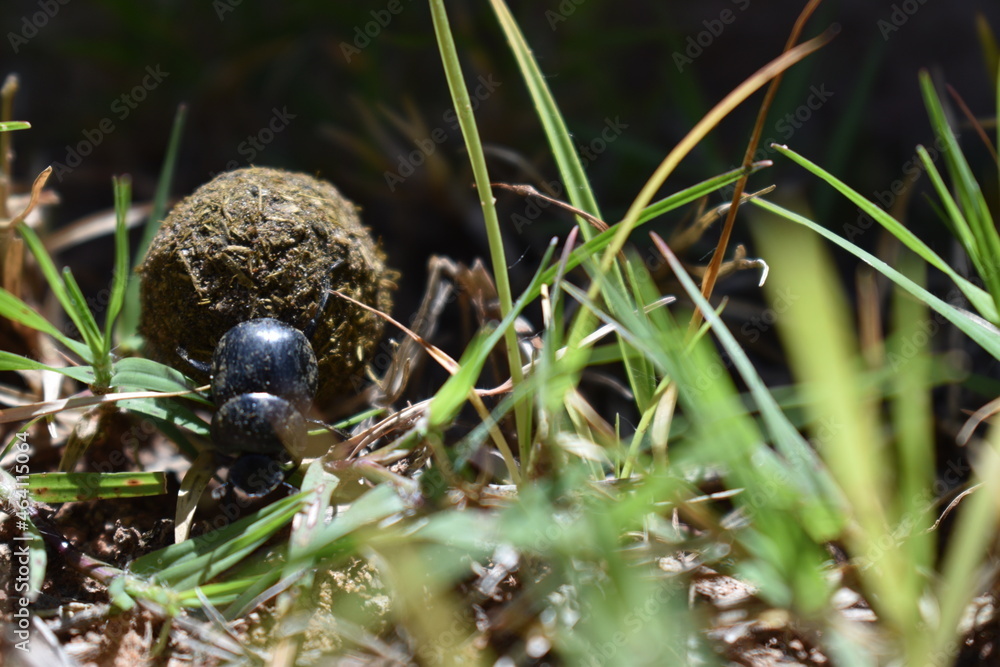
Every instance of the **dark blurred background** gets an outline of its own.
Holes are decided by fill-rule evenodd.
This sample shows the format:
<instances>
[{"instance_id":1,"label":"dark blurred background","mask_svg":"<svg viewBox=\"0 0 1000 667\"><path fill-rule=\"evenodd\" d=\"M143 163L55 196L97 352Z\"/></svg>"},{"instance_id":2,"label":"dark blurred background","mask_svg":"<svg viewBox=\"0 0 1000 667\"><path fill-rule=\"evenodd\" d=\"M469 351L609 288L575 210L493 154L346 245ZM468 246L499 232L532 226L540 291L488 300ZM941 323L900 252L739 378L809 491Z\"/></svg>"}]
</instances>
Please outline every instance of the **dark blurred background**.
<instances>
[{"instance_id":1,"label":"dark blurred background","mask_svg":"<svg viewBox=\"0 0 1000 667\"><path fill-rule=\"evenodd\" d=\"M183 102L189 110L173 193L180 198L221 171L253 163L310 172L331 181L363 208L363 218L382 239L392 264L403 272L396 313L411 313L423 291L427 258L438 253L466 262L489 257L468 163L449 99L426 3L418 0L380 0L365 3L327 2L6 0L3 5L0 74L16 72L22 82L13 117L32 122L32 130L15 133L16 175L23 189L45 165L60 163L50 184L62 197L50 220L56 227L112 205L111 176L131 173L137 202L151 199L176 109ZM606 220L615 222L671 147L728 91L779 53L804 1L718 0L707 2L610 3L597 0L510 1L510 7L534 52L578 145L587 148L586 167ZM981 118L994 114L994 89L975 33L977 11L1000 31L1000 6L993 0L875 2L860 0L828 0L810 22L804 37L813 37L835 22L842 27L837 39L788 73L763 135L797 149L866 194L887 190L903 173L916 145L933 139L916 80L921 67L952 84ZM525 87L487 1L446 3L470 89L481 97L476 114L481 135L491 147L491 175L494 181L529 182L554 179L557 173ZM667 182L664 195L739 164L761 98L760 92L711 135ZM530 225L516 224L528 205L509 193L498 194L517 291L531 275L549 237L567 232L572 219L550 209ZM840 229L858 213L816 179L780 158L775 167L753 177L751 189L772 183L811 202L817 220ZM88 285L107 285L111 243L105 238L67 252L64 258ZM912 207L914 220L932 237L941 227L925 205ZM729 280L720 293L756 290L756 275ZM705 262L718 231L712 230L688 258ZM680 223L681 213L650 225L664 234ZM986 156L967 132L973 160ZM429 156L407 157L421 145L434 148ZM877 232L853 240L871 248ZM740 227L735 241L751 242Z\"/></svg>"}]
</instances>

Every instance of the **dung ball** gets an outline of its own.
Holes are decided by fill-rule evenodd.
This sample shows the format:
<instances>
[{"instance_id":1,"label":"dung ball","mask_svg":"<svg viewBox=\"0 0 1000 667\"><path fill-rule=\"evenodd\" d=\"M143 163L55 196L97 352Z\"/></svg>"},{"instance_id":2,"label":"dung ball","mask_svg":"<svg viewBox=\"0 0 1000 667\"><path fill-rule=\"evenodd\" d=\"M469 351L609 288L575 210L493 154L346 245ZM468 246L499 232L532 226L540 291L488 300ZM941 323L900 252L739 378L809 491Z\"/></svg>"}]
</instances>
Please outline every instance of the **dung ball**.
<instances>
[{"instance_id":1,"label":"dung ball","mask_svg":"<svg viewBox=\"0 0 1000 667\"><path fill-rule=\"evenodd\" d=\"M269 168L247 168L220 174L175 206L156 235L139 269L142 312L140 326L148 356L187 372L198 381L208 382L204 373L186 364L178 353L178 347L191 359L209 360L217 343L230 328L249 319L272 317L302 330L319 314L318 324L311 341L318 361L320 398L344 394L357 387L365 365L383 333L383 320L376 315L332 294L320 313L324 291L335 290L386 313L391 309L395 274L386 268L384 254L360 220L357 208L329 183L305 174Z\"/></svg>"}]
</instances>

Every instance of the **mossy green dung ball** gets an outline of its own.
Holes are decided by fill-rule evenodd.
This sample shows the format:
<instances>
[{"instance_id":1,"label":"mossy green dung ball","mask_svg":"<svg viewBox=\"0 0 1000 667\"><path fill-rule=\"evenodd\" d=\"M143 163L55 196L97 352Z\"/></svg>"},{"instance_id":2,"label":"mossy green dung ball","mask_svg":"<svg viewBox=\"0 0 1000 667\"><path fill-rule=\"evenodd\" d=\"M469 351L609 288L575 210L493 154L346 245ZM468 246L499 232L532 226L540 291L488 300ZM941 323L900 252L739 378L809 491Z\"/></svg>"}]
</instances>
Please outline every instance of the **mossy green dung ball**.
<instances>
[{"instance_id":1,"label":"mossy green dung ball","mask_svg":"<svg viewBox=\"0 0 1000 667\"><path fill-rule=\"evenodd\" d=\"M191 359L209 361L219 340L235 323L270 316L302 329L315 317L324 291L333 289L386 313L391 309L394 273L386 269L384 255L361 222L356 207L328 183L305 174L266 168L247 168L221 174L179 203L164 221L140 267L142 312L140 332L146 339L147 355L187 372L200 381L209 379L185 363L176 352L181 347ZM328 299L312 341L320 368L320 396L343 394L358 386L358 380L383 331L383 319L333 294Z\"/></svg>"}]
</instances>

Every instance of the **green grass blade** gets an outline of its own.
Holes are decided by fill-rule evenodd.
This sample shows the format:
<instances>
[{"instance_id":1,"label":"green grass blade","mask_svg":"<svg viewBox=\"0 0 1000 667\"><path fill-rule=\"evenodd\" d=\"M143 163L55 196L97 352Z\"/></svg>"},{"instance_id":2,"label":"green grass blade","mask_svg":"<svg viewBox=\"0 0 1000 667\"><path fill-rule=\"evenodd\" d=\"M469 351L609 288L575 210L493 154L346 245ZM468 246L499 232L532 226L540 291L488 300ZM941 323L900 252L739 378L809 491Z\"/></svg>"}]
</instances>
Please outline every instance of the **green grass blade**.
<instances>
[{"instance_id":1,"label":"green grass blade","mask_svg":"<svg viewBox=\"0 0 1000 667\"><path fill-rule=\"evenodd\" d=\"M893 335L888 344L888 365L891 372L890 387L893 391L891 398L892 420L897 440L899 489L897 497L900 502L894 511L897 518L905 517L912 527L902 546L914 568L900 578L906 580L933 569L936 550L936 531L930 531L933 516L919 505L933 487L935 473L934 410L931 393L934 382L930 343L938 324L929 318L926 305L910 297L897 287L893 301ZM901 272L923 288L926 267L910 256L913 261L899 266Z\"/></svg>"},{"instance_id":2,"label":"green grass blade","mask_svg":"<svg viewBox=\"0 0 1000 667\"><path fill-rule=\"evenodd\" d=\"M747 170L734 169L685 189L652 204L642 212L636 226L644 224L705 196L737 180L745 173L754 173L771 162L755 163ZM616 231L612 228L603 232L576 248L569 254L564 270L568 271L582 264L586 258L593 256L608 246L614 237ZM541 281L531 287L526 293L532 300L540 294L540 284L552 284L560 268L556 265L545 270L541 277Z\"/></svg>"},{"instance_id":3,"label":"green grass blade","mask_svg":"<svg viewBox=\"0 0 1000 667\"><path fill-rule=\"evenodd\" d=\"M26 129L30 129L30 123L23 121L0 121L0 132L5 132Z\"/></svg>"},{"instance_id":4,"label":"green grass blade","mask_svg":"<svg viewBox=\"0 0 1000 667\"><path fill-rule=\"evenodd\" d=\"M910 280L881 260L805 217L763 199L753 199L753 203L764 210L774 213L800 225L806 226L857 257L871 266L908 292L919 299L947 319L997 359L1000 359L1000 331L987 322L975 319L970 314L960 310L940 299Z\"/></svg>"},{"instance_id":5,"label":"green grass blade","mask_svg":"<svg viewBox=\"0 0 1000 667\"><path fill-rule=\"evenodd\" d=\"M982 13L977 13L976 20L976 31L983 57L984 64L989 74L991 81L995 86L994 94L1000 96L1000 49L995 35L986 16ZM1000 110L1000 99L997 99L998 104L996 108ZM997 136L1000 137L1000 131Z\"/></svg>"},{"instance_id":6,"label":"green grass blade","mask_svg":"<svg viewBox=\"0 0 1000 667\"><path fill-rule=\"evenodd\" d=\"M599 218L600 212L577 152L562 116L526 41L503 0L491 0L491 4L515 56L523 79L530 93L560 173L565 183L568 196L573 205ZM578 224L584 239L589 240L593 235L593 230L587 221L578 216Z\"/></svg>"},{"instance_id":7,"label":"green grass blade","mask_svg":"<svg viewBox=\"0 0 1000 667\"><path fill-rule=\"evenodd\" d=\"M88 384L94 382L94 376L92 368L87 366L53 367L16 354L0 350L0 371L41 370L46 370L59 373Z\"/></svg>"},{"instance_id":8,"label":"green grass blade","mask_svg":"<svg viewBox=\"0 0 1000 667\"><path fill-rule=\"evenodd\" d=\"M932 632L933 642L927 651L928 655L957 655L960 647L959 630L962 618L969 610L974 598L982 589L982 582L989 576L990 568L987 561L999 516L996 499L1000 496L1000 429L993 426L988 436L986 446L981 449L975 466L976 474L973 482L978 481L983 484L961 504L956 525L949 536L947 549L942 560L938 590L939 620Z\"/></svg>"},{"instance_id":9,"label":"green grass blade","mask_svg":"<svg viewBox=\"0 0 1000 667\"><path fill-rule=\"evenodd\" d=\"M143 259L165 215L174 175L187 113L186 105L180 104L175 115L163 163L161 167L149 217L145 226L142 238L136 250L134 265L138 266ZM117 325L118 340L124 343L134 338L137 332L141 309L139 295L139 284L134 275L130 275L122 312Z\"/></svg>"},{"instance_id":10,"label":"green grass blade","mask_svg":"<svg viewBox=\"0 0 1000 667\"><path fill-rule=\"evenodd\" d=\"M110 354L115 323L124 302L131 269L129 261L128 234L126 224L126 219L131 201L131 180L127 177L114 178L114 199L116 215L116 226L114 235L115 245L115 262L111 292L106 314L104 333L104 355Z\"/></svg>"},{"instance_id":11,"label":"green grass blade","mask_svg":"<svg viewBox=\"0 0 1000 667\"><path fill-rule=\"evenodd\" d=\"M499 331L486 329L477 333L467 345L459 362L459 370L448 378L432 399L428 411L428 426L432 429L440 429L446 427L455 417L476 383L491 349L498 339L493 334Z\"/></svg>"},{"instance_id":12,"label":"green grass blade","mask_svg":"<svg viewBox=\"0 0 1000 667\"><path fill-rule=\"evenodd\" d=\"M796 476L796 482L803 490L803 502L807 503L809 515L807 530L817 539L830 539L840 532L841 517L836 507L839 502L839 494L831 480L817 464L816 454L806 441L785 416L742 348L673 254L663 244L664 254L685 291L710 325L719 343L730 357L735 368L746 384L758 407L765 425L775 445Z\"/></svg>"},{"instance_id":13,"label":"green grass blade","mask_svg":"<svg viewBox=\"0 0 1000 667\"><path fill-rule=\"evenodd\" d=\"M0 316L20 323L28 327L47 334L51 336L79 356L88 362L92 360L92 353L86 345L70 338L34 310L23 301L3 288L0 288Z\"/></svg>"},{"instance_id":14,"label":"green grass blade","mask_svg":"<svg viewBox=\"0 0 1000 667\"><path fill-rule=\"evenodd\" d=\"M926 149L922 146L917 146L917 152L940 199L944 209L934 204L934 211L949 224L949 228L957 238L976 267L977 272L982 273L984 268L981 263L981 258L976 249L976 239L966 219L957 203L952 196L941 175Z\"/></svg>"},{"instance_id":15,"label":"green grass blade","mask_svg":"<svg viewBox=\"0 0 1000 667\"><path fill-rule=\"evenodd\" d=\"M632 357L626 359L626 367L629 371L630 385L634 395L637 408L643 413L650 410L659 380L649 359L642 355L631 355L631 350L622 345L622 354ZM614 304L613 313L619 308L624 307L633 308L637 318L643 321L646 326L651 326L643 309L658 298L659 294L652 294L643 288L649 287L648 273L642 259L631 254L624 265L630 300L626 303Z\"/></svg>"},{"instance_id":16,"label":"green grass blade","mask_svg":"<svg viewBox=\"0 0 1000 667\"><path fill-rule=\"evenodd\" d=\"M132 564L132 571L141 575L154 577L157 582L182 590L190 589L212 579L237 564L272 537L280 529L290 521L305 501L305 494L298 494L276 502L253 514L234 522L222 529L168 547L135 560Z\"/></svg>"},{"instance_id":17,"label":"green grass blade","mask_svg":"<svg viewBox=\"0 0 1000 667\"><path fill-rule=\"evenodd\" d=\"M777 326L797 380L806 383L807 410L816 426L817 447L851 506L851 516L856 525L845 538L850 552L878 560L860 574L875 598L880 619L904 636L915 627L924 583L922 576L909 576L903 539L889 527L896 525L897 472L880 421L882 399L880 387L863 390L859 354L850 309L838 285L837 274L821 241L804 229L780 223L754 226L762 255L768 257L772 275L765 286L774 301L783 299L782 294L795 294L798 298L782 314ZM924 511L921 495L916 507L906 511ZM882 572L897 572L894 578L886 578Z\"/></svg>"},{"instance_id":18,"label":"green grass blade","mask_svg":"<svg viewBox=\"0 0 1000 667\"><path fill-rule=\"evenodd\" d=\"M1000 235L997 231L988 206L971 168L965 159L957 140L948 122L928 71L922 71L920 75L921 91L939 144L943 144L942 152L956 195L975 241L975 246L966 249L974 258L980 274L993 298L996 308L1000 312L1000 271L995 270L1000 264ZM999 320L990 320L997 324Z\"/></svg>"},{"instance_id":19,"label":"green grass blade","mask_svg":"<svg viewBox=\"0 0 1000 667\"><path fill-rule=\"evenodd\" d=\"M599 275L606 275L614 264L618 255L637 225L640 215L649 205L666 180L681 162L709 133L724 118L751 95L772 79L806 56L825 45L836 34L836 30L829 29L823 34L786 51L746 79L729 93L702 118L668 154L647 181L630 205L623 219L613 227L614 234L600 261ZM569 339L571 354L576 354L576 346L591 332L592 320L585 310L573 323ZM605 286L607 281L594 280L588 293L589 299L594 299Z\"/></svg>"},{"instance_id":20,"label":"green grass blade","mask_svg":"<svg viewBox=\"0 0 1000 667\"><path fill-rule=\"evenodd\" d=\"M1000 322L997 309L989 293L974 285L960 275L928 246L886 212L828 172L785 146L771 144L774 149L816 175L840 192L909 248L933 266L949 276L983 317L994 323Z\"/></svg>"},{"instance_id":21,"label":"green grass blade","mask_svg":"<svg viewBox=\"0 0 1000 667\"><path fill-rule=\"evenodd\" d=\"M299 520L293 524L292 532L288 543L288 562L300 559L309 546L318 543L323 525L316 517L325 517L330 506L332 496L340 482L336 475L325 470L322 458L317 458L308 467L304 475L301 490L312 495L299 516ZM286 570L285 575L291 575L291 571Z\"/></svg>"},{"instance_id":22,"label":"green grass blade","mask_svg":"<svg viewBox=\"0 0 1000 667\"><path fill-rule=\"evenodd\" d=\"M738 168L728 171L652 203L641 212L636 223L637 227L670 211L692 202L734 182L744 175L751 175L773 164L770 160L752 163L747 169ZM608 235L610 240L609 232L603 232L602 236ZM606 247L607 241L600 248Z\"/></svg>"},{"instance_id":23,"label":"green grass blade","mask_svg":"<svg viewBox=\"0 0 1000 667\"><path fill-rule=\"evenodd\" d=\"M87 356L87 361L94 362L94 348L87 339L87 330L88 318L91 325L89 332L96 332L96 325L93 321L93 316L84 302L83 308L85 315L77 308L51 258L33 229L23 223L18 226L19 232L32 253L35 257L46 280L60 304L80 332L91 351ZM82 300L82 296L78 294L77 299Z\"/></svg>"},{"instance_id":24,"label":"green grass blade","mask_svg":"<svg viewBox=\"0 0 1000 667\"><path fill-rule=\"evenodd\" d=\"M108 351L109 345L105 340L77 282L68 267L63 269L63 280L71 307L76 313L75 320L81 321L84 325L80 332L84 341L93 353L94 387L105 391L111 387L111 359Z\"/></svg>"},{"instance_id":25,"label":"green grass blade","mask_svg":"<svg viewBox=\"0 0 1000 667\"><path fill-rule=\"evenodd\" d=\"M588 308L598 319L618 329L622 337L656 361L677 385L679 398L689 422L691 447L682 447L673 459L691 457L694 465L721 465L727 470L727 487L745 490L735 501L743 510L749 527L736 538L755 558L741 562L740 569L762 585L761 594L772 604L818 609L823 607L830 591L821 577L819 564L825 557L817 542L837 534L842 520L830 506L836 503L835 490L828 481L818 492L809 486L809 476L803 476L802 469L823 475L814 455L807 450L807 458L778 455L765 445L757 426L740 399L712 343L705 338L692 347L686 343L684 333L662 309L649 312L652 326L646 327L637 315L621 311L622 322L616 322L598 309L578 287L562 285L567 292Z\"/></svg>"},{"instance_id":26,"label":"green grass blade","mask_svg":"<svg viewBox=\"0 0 1000 667\"><path fill-rule=\"evenodd\" d=\"M162 472L123 472L119 473L33 473L29 479L29 487L33 495L39 502L54 503L107 499L134 498L166 494L166 475Z\"/></svg>"},{"instance_id":27,"label":"green grass blade","mask_svg":"<svg viewBox=\"0 0 1000 667\"><path fill-rule=\"evenodd\" d=\"M598 208L564 122L524 39L506 6L500 1L493 2L493 7L511 46L535 105L571 200L576 206L594 214L598 214ZM631 387L641 406L647 404L652 390L644 380L647 374L639 356L630 354L624 347L622 352ZM525 416L531 416L527 405L519 400L514 406L518 414L519 440L524 443L530 434L523 428ZM593 232L588 222L578 217L578 222L583 228L583 238L591 238ZM615 266L615 275L619 282L624 282L619 269ZM519 383L515 374L515 385ZM585 256L585 261L589 261L589 256Z\"/></svg>"},{"instance_id":28,"label":"green grass blade","mask_svg":"<svg viewBox=\"0 0 1000 667\"><path fill-rule=\"evenodd\" d=\"M506 318L513 305L502 238L487 167L469 94L466 86L443 0L431 0L430 7L436 37L449 89L470 160L483 213L501 314ZM510 326L502 331L506 346L507 358L512 381L515 387L523 380L521 355L516 333ZM519 442L526 448L531 439L531 404L523 401L514 404Z\"/></svg>"},{"instance_id":29,"label":"green grass blade","mask_svg":"<svg viewBox=\"0 0 1000 667\"><path fill-rule=\"evenodd\" d=\"M346 511L337 516L335 520L317 531L309 543L296 551L295 558L289 561L289 570L309 562L334 557L345 550L345 542L350 542L352 535L364 527L374 525L407 510L407 506L390 484L381 484L367 492L354 501Z\"/></svg>"},{"instance_id":30,"label":"green grass blade","mask_svg":"<svg viewBox=\"0 0 1000 667\"><path fill-rule=\"evenodd\" d=\"M184 375L168 366L148 359L137 357L126 357L116 362L113 368L112 385L121 388L126 387L130 390L172 392L186 391L195 387ZM196 398L195 394L190 398Z\"/></svg>"},{"instance_id":31,"label":"green grass blade","mask_svg":"<svg viewBox=\"0 0 1000 667\"><path fill-rule=\"evenodd\" d=\"M511 329L514 321L538 292L545 273L544 269L550 261L555 249L555 239L553 239L541 261L540 268L525 291L498 326L489 333L481 333L466 349L460 361L460 370L449 378L435 396L429 408L429 424L436 428L442 427L449 423L474 386L490 352L498 342L506 330Z\"/></svg>"},{"instance_id":32,"label":"green grass blade","mask_svg":"<svg viewBox=\"0 0 1000 667\"><path fill-rule=\"evenodd\" d=\"M83 323L80 333L84 341L95 353L95 364L99 363L103 339L101 332L93 315L79 286L68 267L62 270L62 278L65 285L70 307L75 313L74 321L78 319Z\"/></svg>"},{"instance_id":33,"label":"green grass blade","mask_svg":"<svg viewBox=\"0 0 1000 667\"><path fill-rule=\"evenodd\" d=\"M251 577L249 581L244 581L245 587L236 597L229 601L229 607L222 612L224 617L231 622L245 616L259 605L258 598L281 579L282 570L272 569L271 571L262 573L259 577ZM224 602L216 602L217 606ZM207 587L202 587L203 592Z\"/></svg>"},{"instance_id":34,"label":"green grass blade","mask_svg":"<svg viewBox=\"0 0 1000 667\"><path fill-rule=\"evenodd\" d=\"M980 251L989 251L990 258L1000 256L1000 237L995 228L986 224L992 222L990 211L977 181L946 118L945 113L928 71L922 71L920 75L921 91L930 116L931 124L939 141L944 144L942 151L945 162L967 219L980 242L986 244Z\"/></svg>"}]
</instances>

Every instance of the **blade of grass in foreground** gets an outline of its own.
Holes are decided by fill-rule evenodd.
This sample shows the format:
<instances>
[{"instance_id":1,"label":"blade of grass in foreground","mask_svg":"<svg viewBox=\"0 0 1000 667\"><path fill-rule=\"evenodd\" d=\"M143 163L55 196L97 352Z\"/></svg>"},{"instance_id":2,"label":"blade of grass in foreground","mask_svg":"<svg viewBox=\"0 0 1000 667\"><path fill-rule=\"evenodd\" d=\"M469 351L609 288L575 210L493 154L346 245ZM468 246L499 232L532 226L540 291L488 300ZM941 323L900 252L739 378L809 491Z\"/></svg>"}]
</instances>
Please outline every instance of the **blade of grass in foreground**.
<instances>
[{"instance_id":1,"label":"blade of grass in foreground","mask_svg":"<svg viewBox=\"0 0 1000 667\"><path fill-rule=\"evenodd\" d=\"M653 309L646 317L620 308L615 318L604 313L579 289L564 283L562 288L657 364L676 386L690 429L688 442L694 445L678 449L674 461L694 460L696 465L722 466L730 488L742 490L734 501L740 508L745 527L735 535L741 546L754 557L739 559L738 570L760 585L760 595L772 605L815 613L825 608L831 590L821 574L826 555L818 544L836 535L841 520L829 517L837 500L813 491L803 470L815 470L822 475L814 458L779 456L768 447L747 407L742 402L713 343L704 337L691 345L666 309ZM657 293L648 274L642 275L643 265L637 264L636 280L643 292ZM651 478L646 474L636 480L641 487ZM609 287L613 301L624 301L615 297L613 285Z\"/></svg>"},{"instance_id":2,"label":"blade of grass in foreground","mask_svg":"<svg viewBox=\"0 0 1000 667\"><path fill-rule=\"evenodd\" d=\"M702 297L701 292L662 239L653 235L654 242L665 257L688 295L702 312L703 317L711 326L720 344L729 356L757 404L766 427L775 445L796 473L798 482L805 492L803 499L809 506L807 529L814 538L820 540L831 539L839 534L844 519L838 508L841 502L840 492L818 464L816 455L802 436L788 420L777 404L743 349L707 301Z\"/></svg>"},{"instance_id":3,"label":"blade of grass in foreground","mask_svg":"<svg viewBox=\"0 0 1000 667\"><path fill-rule=\"evenodd\" d=\"M895 629L893 635L901 637L909 664L916 664L912 638L919 621L919 600L925 588L924 576L908 576L915 572L905 550L906 537L896 532L899 493L896 460L889 455L890 443L885 442L880 421L882 398L880 388L864 390L856 338L851 328L853 320L824 246L805 229L773 223L753 226L763 256L768 256L772 274L766 286L773 303L787 303L776 324L797 381L806 383L807 409L818 427L816 432L817 448L849 502L856 527L844 536L852 555L864 559L868 566L859 571L881 622ZM927 512L923 506L905 511ZM893 577L885 577L885 572L898 573Z\"/></svg>"},{"instance_id":4,"label":"blade of grass in foreground","mask_svg":"<svg viewBox=\"0 0 1000 667\"><path fill-rule=\"evenodd\" d=\"M29 478L29 487L38 502L55 503L113 498L132 498L166 494L166 478L164 472L123 472L121 473L32 473Z\"/></svg>"},{"instance_id":5,"label":"blade of grass in foreground","mask_svg":"<svg viewBox=\"0 0 1000 667\"><path fill-rule=\"evenodd\" d=\"M996 500L1000 495L1000 429L993 425L984 447L979 452L974 468L982 486L961 504L957 524L949 537L949 545L943 559L938 587L939 620L937 627L924 634L931 639L924 655L957 655L961 618L969 612L971 602L988 576L994 576L989 547L994 540L998 517L998 505Z\"/></svg>"},{"instance_id":6,"label":"blade of grass in foreground","mask_svg":"<svg viewBox=\"0 0 1000 667\"><path fill-rule=\"evenodd\" d=\"M898 488L895 512L897 517L910 517L913 527L910 535L904 538L903 548L912 567L909 572L900 574L904 585L914 587L905 580L919 576L922 583L926 573L933 570L936 551L936 532L929 530L934 517L924 506L924 500L935 479L935 440L934 411L931 389L934 385L931 340L926 327L930 321L928 309L924 303L910 297L900 287L895 287L892 307L893 317L893 336L886 342L890 356L887 370L892 373L887 387L892 393L886 398L890 400L898 454ZM927 266L911 255L900 264L899 270L923 288Z\"/></svg>"},{"instance_id":7,"label":"blade of grass in foreground","mask_svg":"<svg viewBox=\"0 0 1000 667\"><path fill-rule=\"evenodd\" d=\"M220 529L143 556L132 562L131 571L142 576L154 577L157 583L171 586L179 590L192 588L217 576L240 561L269 539L296 514L306 500L307 494L300 493L273 503L259 511Z\"/></svg>"}]
</instances>

